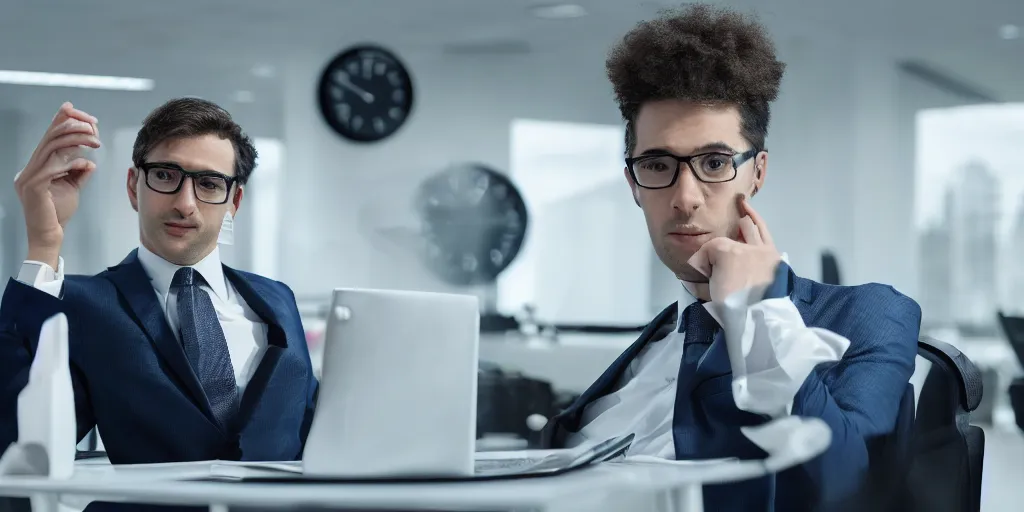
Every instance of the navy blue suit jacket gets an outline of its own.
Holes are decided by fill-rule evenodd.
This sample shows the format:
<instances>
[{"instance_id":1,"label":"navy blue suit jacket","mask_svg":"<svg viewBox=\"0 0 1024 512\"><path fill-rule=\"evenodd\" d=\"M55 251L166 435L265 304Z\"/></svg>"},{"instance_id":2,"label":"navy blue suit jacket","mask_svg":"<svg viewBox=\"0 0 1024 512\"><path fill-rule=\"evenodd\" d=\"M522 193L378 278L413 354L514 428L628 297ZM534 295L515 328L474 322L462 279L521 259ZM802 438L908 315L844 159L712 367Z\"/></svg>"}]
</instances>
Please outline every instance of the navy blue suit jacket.
<instances>
[{"instance_id":1,"label":"navy blue suit jacket","mask_svg":"<svg viewBox=\"0 0 1024 512\"><path fill-rule=\"evenodd\" d=\"M25 386L42 323L57 312L66 314L69 326L70 364L74 389L79 440L97 425L112 464L209 460L294 460L300 458L313 414L318 381L314 377L303 329L292 291L282 283L224 266L224 273L239 294L268 326L268 347L241 399L236 425L224 430L214 421L208 401L178 341L167 322L149 278L133 251L122 263L94 276L66 276L60 299L12 279L7 285L0 308L0 447L4 448L17 439L16 403L19 392Z\"/></svg>"},{"instance_id":2,"label":"navy blue suit jacket","mask_svg":"<svg viewBox=\"0 0 1024 512\"><path fill-rule=\"evenodd\" d=\"M888 286L872 284L851 287L826 285L797 277L786 264L780 264L774 280L764 298L790 297L807 326L824 328L849 338L850 345L841 361L821 364L808 377L794 398L792 415L822 418L832 430L832 444L823 454L798 467L752 481L705 486L704 499L706 510L741 511L777 511L832 510L830 504L846 503L860 492L867 478L869 447L875 439L895 436L904 438L910 432L893 432L911 427L909 422L896 422L914 369L920 322L920 308L914 301ZM742 434L739 427L762 424L770 418L737 409L732 394L732 372L723 334L719 333L693 376L679 376L673 428L678 459L706 459L726 457L761 459L768 455ZM550 422L545 432L545 442L554 448L563 444L570 433L579 431L585 406L613 391L624 370L665 323L674 322L677 312L675 303L656 317L640 336L577 401ZM680 452L679 437L694 434L701 439L695 452ZM682 424L681 417L692 418L692 424ZM692 414L679 414L687 407Z\"/></svg>"}]
</instances>

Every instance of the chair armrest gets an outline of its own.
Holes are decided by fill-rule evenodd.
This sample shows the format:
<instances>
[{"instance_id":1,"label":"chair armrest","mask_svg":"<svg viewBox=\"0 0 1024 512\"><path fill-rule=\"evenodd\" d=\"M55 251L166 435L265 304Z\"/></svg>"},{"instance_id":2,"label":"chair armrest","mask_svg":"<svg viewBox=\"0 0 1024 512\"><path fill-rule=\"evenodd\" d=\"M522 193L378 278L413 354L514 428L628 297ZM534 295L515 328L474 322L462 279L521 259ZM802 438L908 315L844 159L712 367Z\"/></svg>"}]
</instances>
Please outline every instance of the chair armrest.
<instances>
[{"instance_id":1,"label":"chair armrest","mask_svg":"<svg viewBox=\"0 0 1024 512\"><path fill-rule=\"evenodd\" d=\"M927 336L921 336L918 342L918 353L934 363L938 362L947 368L956 370L958 384L960 404L968 412L974 411L980 404L983 394L983 386L981 372L978 368L969 358L956 348L949 344Z\"/></svg>"}]
</instances>

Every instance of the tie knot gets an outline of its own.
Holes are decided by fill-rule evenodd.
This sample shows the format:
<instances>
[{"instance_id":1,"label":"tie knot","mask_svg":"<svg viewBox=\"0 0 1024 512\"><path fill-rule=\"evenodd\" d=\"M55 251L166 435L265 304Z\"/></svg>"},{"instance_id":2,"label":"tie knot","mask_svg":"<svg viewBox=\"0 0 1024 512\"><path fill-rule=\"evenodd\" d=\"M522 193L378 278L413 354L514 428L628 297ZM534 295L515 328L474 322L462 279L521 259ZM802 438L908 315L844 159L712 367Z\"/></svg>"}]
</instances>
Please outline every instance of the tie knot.
<instances>
[{"instance_id":1,"label":"tie knot","mask_svg":"<svg viewBox=\"0 0 1024 512\"><path fill-rule=\"evenodd\" d=\"M171 286L173 288L192 286L198 285L198 281L202 279L195 271L193 267L182 267L176 271L172 279Z\"/></svg>"},{"instance_id":2,"label":"tie knot","mask_svg":"<svg viewBox=\"0 0 1024 512\"><path fill-rule=\"evenodd\" d=\"M704 306L704 301L696 301L686 307L683 313L678 332L685 332L694 334L708 330L713 330L717 327L717 323Z\"/></svg>"}]
</instances>

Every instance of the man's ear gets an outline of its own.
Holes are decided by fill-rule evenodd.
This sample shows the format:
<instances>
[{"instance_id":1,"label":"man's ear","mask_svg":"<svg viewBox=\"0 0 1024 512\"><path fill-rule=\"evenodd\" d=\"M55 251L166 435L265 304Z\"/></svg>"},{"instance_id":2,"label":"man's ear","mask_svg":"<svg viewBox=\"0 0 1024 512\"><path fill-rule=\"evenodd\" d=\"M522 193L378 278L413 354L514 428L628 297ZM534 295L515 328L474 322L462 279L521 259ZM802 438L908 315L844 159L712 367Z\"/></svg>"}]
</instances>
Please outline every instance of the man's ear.
<instances>
[{"instance_id":1,"label":"man's ear","mask_svg":"<svg viewBox=\"0 0 1024 512\"><path fill-rule=\"evenodd\" d=\"M139 211L138 202L138 185L139 171L133 167L130 167L127 174L126 185L128 195L132 208L137 212Z\"/></svg>"},{"instance_id":2,"label":"man's ear","mask_svg":"<svg viewBox=\"0 0 1024 512\"><path fill-rule=\"evenodd\" d=\"M768 155L766 151L761 151L755 158L755 167L752 191L751 196L755 195L763 186L767 175L768 159Z\"/></svg>"},{"instance_id":3,"label":"man's ear","mask_svg":"<svg viewBox=\"0 0 1024 512\"><path fill-rule=\"evenodd\" d=\"M639 208L641 206L639 200L638 188L633 180L628 168L624 167L624 174L627 182L631 189L632 194L634 201Z\"/></svg>"},{"instance_id":4,"label":"man's ear","mask_svg":"<svg viewBox=\"0 0 1024 512\"><path fill-rule=\"evenodd\" d=\"M242 185L238 185L234 194L232 201L232 216L237 215L237 212L241 205L244 193Z\"/></svg>"}]
</instances>

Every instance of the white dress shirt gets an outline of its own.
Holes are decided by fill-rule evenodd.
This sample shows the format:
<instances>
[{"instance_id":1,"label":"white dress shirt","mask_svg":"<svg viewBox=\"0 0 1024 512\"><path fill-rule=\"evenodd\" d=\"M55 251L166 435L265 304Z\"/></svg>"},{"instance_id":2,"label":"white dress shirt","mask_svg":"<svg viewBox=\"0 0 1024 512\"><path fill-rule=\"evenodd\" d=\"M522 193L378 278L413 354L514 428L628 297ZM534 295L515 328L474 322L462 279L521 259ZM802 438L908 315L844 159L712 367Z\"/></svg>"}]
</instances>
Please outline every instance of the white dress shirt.
<instances>
[{"instance_id":1,"label":"white dress shirt","mask_svg":"<svg viewBox=\"0 0 1024 512\"><path fill-rule=\"evenodd\" d=\"M674 330L663 339L647 344L625 370L614 392L597 399L585 408L582 418L583 429L569 437L567 447L576 446L587 440L601 440L628 433L634 433L635 437L629 449L629 455L649 455L667 459L675 459L675 454L672 425L676 394L676 383L679 373L683 351L685 334ZM685 308L697 300L681 285L675 326L680 325Z\"/></svg>"},{"instance_id":2,"label":"white dress shirt","mask_svg":"<svg viewBox=\"0 0 1024 512\"><path fill-rule=\"evenodd\" d=\"M789 297L761 300L766 287L740 290L719 302L708 302L703 305L722 327L729 352L733 375L733 396L738 408L779 419L790 415L794 396L815 366L823 362L839 360L849 345L849 339L825 329L807 327ZM580 431L569 436L567 446L576 446L587 441L599 441L630 433L635 435L627 454L651 456L670 460L676 458L672 428L678 378L686 334L674 330L663 340L648 343L628 366L613 392L590 403L583 411ZM681 325L683 311L696 299L681 285L675 326ZM743 433L771 454L772 450L757 434L772 428L770 423Z\"/></svg>"},{"instance_id":3,"label":"white dress shirt","mask_svg":"<svg viewBox=\"0 0 1024 512\"><path fill-rule=\"evenodd\" d=\"M210 297L224 333L240 394L242 393L258 367L267 347L267 326L240 296L224 274L219 255L219 248L215 248L211 253L192 267L206 280L201 287ZM177 310L176 291L169 288L174 275L180 267L161 258L141 245L138 249L138 259L149 278L171 330L180 341ZM47 264L30 260L23 263L18 280L56 297L60 297L64 276L64 261L61 257L56 271Z\"/></svg>"}]
</instances>

